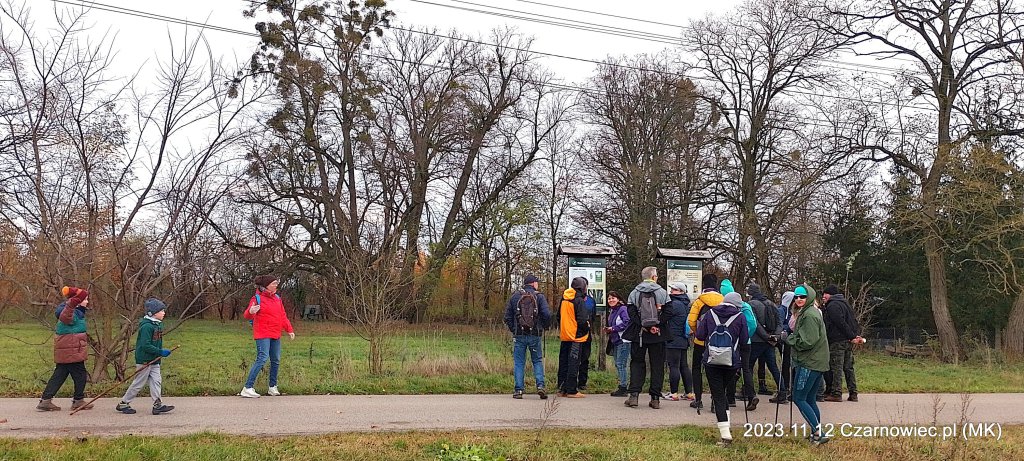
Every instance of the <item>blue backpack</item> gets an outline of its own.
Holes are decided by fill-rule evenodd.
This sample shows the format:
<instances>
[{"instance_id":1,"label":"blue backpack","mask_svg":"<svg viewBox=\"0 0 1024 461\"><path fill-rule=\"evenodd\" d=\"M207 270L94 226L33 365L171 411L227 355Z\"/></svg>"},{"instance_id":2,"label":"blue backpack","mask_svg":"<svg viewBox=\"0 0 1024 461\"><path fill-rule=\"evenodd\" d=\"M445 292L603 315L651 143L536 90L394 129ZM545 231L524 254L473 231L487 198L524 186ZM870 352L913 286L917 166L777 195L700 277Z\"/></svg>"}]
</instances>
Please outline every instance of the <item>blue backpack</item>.
<instances>
[{"instance_id":1,"label":"blue backpack","mask_svg":"<svg viewBox=\"0 0 1024 461\"><path fill-rule=\"evenodd\" d=\"M739 316L743 315L742 312L735 314L729 318L723 323L712 308L709 312L712 316L715 322L716 326L715 330L710 334L706 343L706 348L704 358L704 364L725 367L732 367L739 364L736 355L738 348L738 338L734 338L728 328Z\"/></svg>"}]
</instances>

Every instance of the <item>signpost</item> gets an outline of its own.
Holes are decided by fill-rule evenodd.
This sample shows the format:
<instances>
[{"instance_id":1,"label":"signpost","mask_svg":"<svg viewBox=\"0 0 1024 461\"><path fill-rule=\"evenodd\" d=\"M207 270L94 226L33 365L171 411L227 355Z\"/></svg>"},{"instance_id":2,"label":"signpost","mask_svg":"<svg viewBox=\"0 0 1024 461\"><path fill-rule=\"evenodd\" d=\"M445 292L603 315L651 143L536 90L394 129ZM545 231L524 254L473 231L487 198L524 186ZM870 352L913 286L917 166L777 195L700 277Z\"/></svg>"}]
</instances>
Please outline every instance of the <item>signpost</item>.
<instances>
[{"instance_id":1,"label":"signpost","mask_svg":"<svg viewBox=\"0 0 1024 461\"><path fill-rule=\"evenodd\" d=\"M674 282L683 282L687 288L687 293L694 294L700 294L704 261L712 259L711 253L707 251L699 251L658 248L657 252L658 256L666 260L666 276L665 280L666 286Z\"/></svg>"}]
</instances>

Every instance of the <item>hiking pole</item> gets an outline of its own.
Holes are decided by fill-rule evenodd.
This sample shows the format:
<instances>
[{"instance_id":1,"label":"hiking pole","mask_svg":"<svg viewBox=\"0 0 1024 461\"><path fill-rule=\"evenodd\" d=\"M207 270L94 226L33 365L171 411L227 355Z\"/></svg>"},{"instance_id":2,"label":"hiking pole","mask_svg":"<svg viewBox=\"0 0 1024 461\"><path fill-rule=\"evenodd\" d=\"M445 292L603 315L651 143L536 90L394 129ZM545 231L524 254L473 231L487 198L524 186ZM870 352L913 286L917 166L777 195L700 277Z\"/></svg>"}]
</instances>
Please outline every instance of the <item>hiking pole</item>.
<instances>
[{"instance_id":1,"label":"hiking pole","mask_svg":"<svg viewBox=\"0 0 1024 461\"><path fill-rule=\"evenodd\" d=\"M741 367L739 370L741 380L742 378L743 384L741 387L741 393L743 397L744 405L745 420L749 425L748 398L745 389L748 384L744 371L745 369L745 365L741 365Z\"/></svg>"},{"instance_id":2,"label":"hiking pole","mask_svg":"<svg viewBox=\"0 0 1024 461\"><path fill-rule=\"evenodd\" d=\"M132 379L142 371L148 368L152 364L159 360L166 358L161 356L154 359L146 363L141 367L137 369L134 373L118 382L113 386L105 390L90 400L84 405L72 411L69 416L73 415L87 407L111 391L115 389L129 380ZM170 351L174 351L180 347L179 345L173 347Z\"/></svg>"},{"instance_id":3,"label":"hiking pole","mask_svg":"<svg viewBox=\"0 0 1024 461\"><path fill-rule=\"evenodd\" d=\"M790 400L789 404L790 410L789 419L790 427L794 426L793 425L793 398L795 394L795 367L792 362L790 363L791 371L790 375L791 379L789 385L790 389L788 390L790 394Z\"/></svg>"}]
</instances>

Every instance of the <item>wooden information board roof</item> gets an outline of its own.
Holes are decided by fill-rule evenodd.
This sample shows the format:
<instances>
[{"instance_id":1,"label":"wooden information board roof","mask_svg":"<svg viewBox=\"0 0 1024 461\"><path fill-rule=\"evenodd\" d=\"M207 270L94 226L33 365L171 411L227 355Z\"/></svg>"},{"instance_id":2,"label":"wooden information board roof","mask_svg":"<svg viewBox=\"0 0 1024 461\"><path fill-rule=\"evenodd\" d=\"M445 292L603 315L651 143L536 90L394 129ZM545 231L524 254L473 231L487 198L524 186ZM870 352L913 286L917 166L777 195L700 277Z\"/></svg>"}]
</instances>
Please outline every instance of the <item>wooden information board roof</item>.
<instances>
[{"instance_id":1,"label":"wooden information board roof","mask_svg":"<svg viewBox=\"0 0 1024 461\"><path fill-rule=\"evenodd\" d=\"M669 259L696 259L705 260L714 259L710 251L702 250L686 250L680 249L658 248L657 251L657 256Z\"/></svg>"}]
</instances>

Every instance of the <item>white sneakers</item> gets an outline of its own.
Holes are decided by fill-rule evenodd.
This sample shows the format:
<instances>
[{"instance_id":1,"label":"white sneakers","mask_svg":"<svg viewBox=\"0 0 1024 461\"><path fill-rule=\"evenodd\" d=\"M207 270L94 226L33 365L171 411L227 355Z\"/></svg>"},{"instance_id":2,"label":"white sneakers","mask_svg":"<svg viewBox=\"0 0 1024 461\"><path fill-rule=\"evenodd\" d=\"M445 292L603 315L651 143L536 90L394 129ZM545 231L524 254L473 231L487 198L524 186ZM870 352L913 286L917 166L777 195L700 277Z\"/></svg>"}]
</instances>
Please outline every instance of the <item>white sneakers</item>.
<instances>
[{"instance_id":1,"label":"white sneakers","mask_svg":"<svg viewBox=\"0 0 1024 461\"><path fill-rule=\"evenodd\" d=\"M241 396L245 398L258 398L261 396L252 388L243 388L243 389L240 393ZM276 388L272 388L272 389L276 391Z\"/></svg>"},{"instance_id":2,"label":"white sneakers","mask_svg":"<svg viewBox=\"0 0 1024 461\"><path fill-rule=\"evenodd\" d=\"M281 394L278 389L277 386L271 386L273 387L269 387L267 394L270 396L280 396Z\"/></svg>"}]
</instances>

